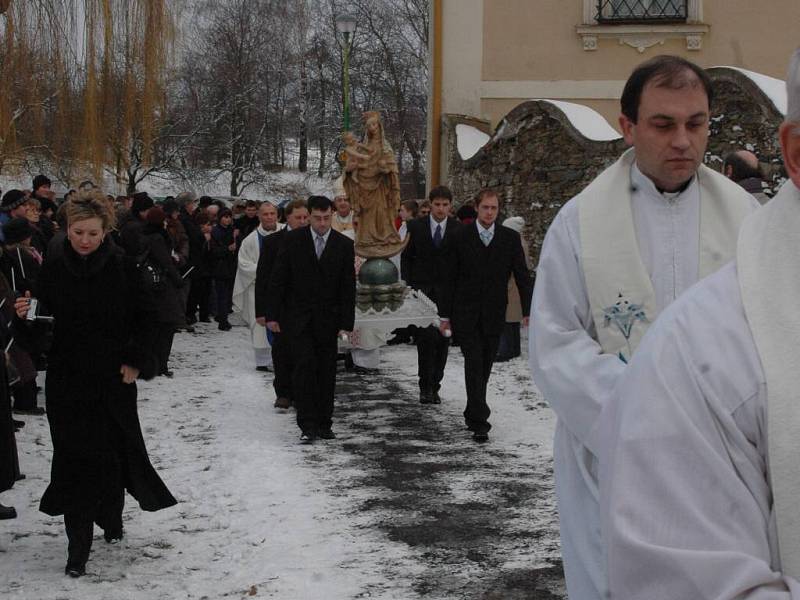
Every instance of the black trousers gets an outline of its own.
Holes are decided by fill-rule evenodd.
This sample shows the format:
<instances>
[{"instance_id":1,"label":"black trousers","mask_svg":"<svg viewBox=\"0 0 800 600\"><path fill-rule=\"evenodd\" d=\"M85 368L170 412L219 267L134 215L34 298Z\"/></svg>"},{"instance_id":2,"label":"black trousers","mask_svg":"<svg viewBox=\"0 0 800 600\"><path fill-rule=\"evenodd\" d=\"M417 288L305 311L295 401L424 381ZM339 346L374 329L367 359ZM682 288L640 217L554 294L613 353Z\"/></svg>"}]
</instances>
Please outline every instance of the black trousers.
<instances>
[{"instance_id":1,"label":"black trousers","mask_svg":"<svg viewBox=\"0 0 800 600\"><path fill-rule=\"evenodd\" d=\"M157 374L165 374L168 370L168 360L171 353L174 337L174 325L167 323L159 323L158 327L155 350L157 356L159 369Z\"/></svg>"},{"instance_id":2,"label":"black trousers","mask_svg":"<svg viewBox=\"0 0 800 600\"><path fill-rule=\"evenodd\" d=\"M209 300L212 280L209 276L202 278L196 278L191 280L189 295L186 312L188 318L194 317L199 309L199 318L202 320L207 320L210 314L209 307Z\"/></svg>"},{"instance_id":3,"label":"black trousers","mask_svg":"<svg viewBox=\"0 0 800 600\"><path fill-rule=\"evenodd\" d=\"M464 413L465 422L468 428L477 433L487 433L491 428L488 419L491 413L486 401L487 385L499 344L499 334L488 335L482 332L479 327L471 331L458 333L458 339L464 358L465 381L467 396L467 403Z\"/></svg>"},{"instance_id":4,"label":"black trousers","mask_svg":"<svg viewBox=\"0 0 800 600\"><path fill-rule=\"evenodd\" d=\"M272 335L271 353L273 362L274 375L273 384L276 396L291 399L293 398L292 388L293 364L289 342L285 334L278 333Z\"/></svg>"},{"instance_id":5,"label":"black trousers","mask_svg":"<svg viewBox=\"0 0 800 600\"><path fill-rule=\"evenodd\" d=\"M506 361L520 356L521 352L520 322L506 322L500 339L496 361L499 362Z\"/></svg>"},{"instance_id":6,"label":"black trousers","mask_svg":"<svg viewBox=\"0 0 800 600\"><path fill-rule=\"evenodd\" d=\"M297 412L297 423L302 432L312 436L331 428L333 415L336 372L337 340L336 334L324 336L315 333L310 326L304 330L291 335L289 343L293 363L292 376L293 401Z\"/></svg>"},{"instance_id":7,"label":"black trousers","mask_svg":"<svg viewBox=\"0 0 800 600\"><path fill-rule=\"evenodd\" d=\"M216 319L218 323L227 323L232 303L232 295L234 279L218 279L214 278L214 284L216 295Z\"/></svg>"},{"instance_id":8,"label":"black trousers","mask_svg":"<svg viewBox=\"0 0 800 600\"><path fill-rule=\"evenodd\" d=\"M450 339L443 336L435 326L423 328L418 328L416 334L416 342L418 354L418 367L419 387L422 392L436 392L440 389L447 361L450 343Z\"/></svg>"},{"instance_id":9,"label":"black trousers","mask_svg":"<svg viewBox=\"0 0 800 600\"><path fill-rule=\"evenodd\" d=\"M64 514L64 520L68 541L68 566L84 566L88 560L92 545L94 524L95 522L107 533L119 538L123 530L122 519L122 514L124 506L124 488L121 486L98 503L94 509L80 512L69 512Z\"/></svg>"},{"instance_id":10,"label":"black trousers","mask_svg":"<svg viewBox=\"0 0 800 600\"><path fill-rule=\"evenodd\" d=\"M35 379L26 383L20 383L15 385L10 389L14 400L14 408L18 410L29 410L37 408L37 387Z\"/></svg>"}]
</instances>

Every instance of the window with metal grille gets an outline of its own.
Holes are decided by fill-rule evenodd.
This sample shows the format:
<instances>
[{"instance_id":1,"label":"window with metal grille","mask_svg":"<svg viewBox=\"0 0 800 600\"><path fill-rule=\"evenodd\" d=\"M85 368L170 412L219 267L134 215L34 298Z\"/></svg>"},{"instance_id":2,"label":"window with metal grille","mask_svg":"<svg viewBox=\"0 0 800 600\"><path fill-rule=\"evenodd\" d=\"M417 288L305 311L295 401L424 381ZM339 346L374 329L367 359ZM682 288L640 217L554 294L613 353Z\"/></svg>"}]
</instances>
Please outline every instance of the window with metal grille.
<instances>
[{"instance_id":1,"label":"window with metal grille","mask_svg":"<svg viewBox=\"0 0 800 600\"><path fill-rule=\"evenodd\" d=\"M598 10L596 18L598 23L637 23L648 22L671 23L681 23L686 22L688 13L688 0L598 0L597 4Z\"/></svg>"}]
</instances>

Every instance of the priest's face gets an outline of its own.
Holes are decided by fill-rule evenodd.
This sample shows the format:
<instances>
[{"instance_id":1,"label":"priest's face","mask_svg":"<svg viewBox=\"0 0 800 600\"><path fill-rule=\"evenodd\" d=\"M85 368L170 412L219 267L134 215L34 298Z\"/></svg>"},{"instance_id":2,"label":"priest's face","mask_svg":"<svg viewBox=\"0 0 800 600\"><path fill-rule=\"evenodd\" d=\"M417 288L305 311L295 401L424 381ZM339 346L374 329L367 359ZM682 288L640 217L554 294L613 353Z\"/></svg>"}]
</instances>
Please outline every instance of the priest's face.
<instances>
[{"instance_id":1,"label":"priest's face","mask_svg":"<svg viewBox=\"0 0 800 600\"><path fill-rule=\"evenodd\" d=\"M259 208L259 217L261 226L264 230L269 231L276 229L278 217L277 207L268 202L264 202Z\"/></svg>"},{"instance_id":2,"label":"priest's face","mask_svg":"<svg viewBox=\"0 0 800 600\"><path fill-rule=\"evenodd\" d=\"M693 85L686 85L676 89L657 86L656 82L648 82L643 89L638 110L638 121L635 123L623 115L619 119L626 142L635 148L637 164L640 170L654 182L657 187L665 191L675 191L681 188L695 173L703 158L707 144L709 131L709 105L707 95L700 81L696 80Z\"/></svg>"}]
</instances>

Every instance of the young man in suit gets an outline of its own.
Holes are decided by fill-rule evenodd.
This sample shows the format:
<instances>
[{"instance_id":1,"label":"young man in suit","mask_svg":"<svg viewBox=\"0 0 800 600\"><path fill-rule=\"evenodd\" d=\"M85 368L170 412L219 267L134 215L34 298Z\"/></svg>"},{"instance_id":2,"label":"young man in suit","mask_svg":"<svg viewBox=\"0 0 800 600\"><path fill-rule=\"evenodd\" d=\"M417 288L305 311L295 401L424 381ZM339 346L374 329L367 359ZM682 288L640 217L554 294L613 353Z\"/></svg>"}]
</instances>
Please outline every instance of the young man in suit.
<instances>
[{"instance_id":1,"label":"young man in suit","mask_svg":"<svg viewBox=\"0 0 800 600\"><path fill-rule=\"evenodd\" d=\"M437 305L437 310L441 313L446 269L452 239L462 224L455 218L449 216L452 202L452 193L446 186L433 188L429 194L431 213L427 216L407 222L407 231L410 239L401 256L401 275L408 285L424 294ZM418 355L418 370L421 404L441 404L439 392L447 360L450 339L442 335L435 326L420 328L416 336Z\"/></svg>"},{"instance_id":2,"label":"young man in suit","mask_svg":"<svg viewBox=\"0 0 800 600\"><path fill-rule=\"evenodd\" d=\"M352 331L355 317L355 262L353 241L331 229L333 206L331 200L323 196L311 196L308 201L310 227L304 227L287 233L268 284L265 324L271 332L285 334L289 342L289 351L293 362L292 387L298 425L301 430L301 443L310 444L317 438L332 439L336 437L332 429L333 402L336 371L337 339L340 333Z\"/></svg>"},{"instance_id":3,"label":"young man in suit","mask_svg":"<svg viewBox=\"0 0 800 600\"><path fill-rule=\"evenodd\" d=\"M305 200L296 198L285 205L284 212L286 219L286 227L264 239L257 267L255 287L255 313L257 322L265 328L267 323L266 316L268 284L275 265L275 261L284 243L286 234L290 231L307 226L309 215ZM284 334L270 332L272 358L274 370L273 386L276 394L275 408L287 409L291 406L292 392L292 363L287 340ZM280 323L279 313L276 320Z\"/></svg>"},{"instance_id":4,"label":"young man in suit","mask_svg":"<svg viewBox=\"0 0 800 600\"><path fill-rule=\"evenodd\" d=\"M486 389L505 320L508 281L512 272L518 288L523 312L523 326L527 326L531 299L531 283L519 234L511 229L496 223L499 210L498 194L488 188L479 193L476 203L477 217L475 223L465 226L454 235L447 271L444 300L440 310L442 333L452 328L464 356L467 405L464 414L466 425L473 433L473 439L480 443L488 440L490 410L486 402Z\"/></svg>"}]
</instances>

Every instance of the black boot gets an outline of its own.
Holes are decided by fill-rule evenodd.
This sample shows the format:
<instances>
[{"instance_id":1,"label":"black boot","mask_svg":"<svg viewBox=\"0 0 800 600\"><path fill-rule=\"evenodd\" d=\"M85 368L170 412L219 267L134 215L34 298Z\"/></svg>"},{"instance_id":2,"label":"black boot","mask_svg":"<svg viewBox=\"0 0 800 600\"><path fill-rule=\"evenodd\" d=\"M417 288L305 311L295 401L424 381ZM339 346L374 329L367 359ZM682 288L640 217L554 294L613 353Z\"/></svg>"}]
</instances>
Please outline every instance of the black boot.
<instances>
[{"instance_id":1,"label":"black boot","mask_svg":"<svg viewBox=\"0 0 800 600\"><path fill-rule=\"evenodd\" d=\"M0 504L0 520L13 519L17 517L17 513L14 507L6 506Z\"/></svg>"}]
</instances>

